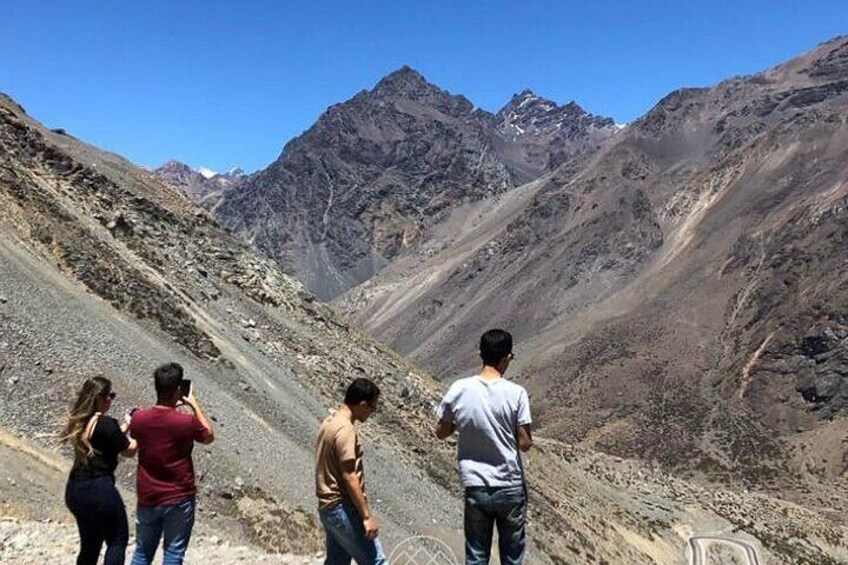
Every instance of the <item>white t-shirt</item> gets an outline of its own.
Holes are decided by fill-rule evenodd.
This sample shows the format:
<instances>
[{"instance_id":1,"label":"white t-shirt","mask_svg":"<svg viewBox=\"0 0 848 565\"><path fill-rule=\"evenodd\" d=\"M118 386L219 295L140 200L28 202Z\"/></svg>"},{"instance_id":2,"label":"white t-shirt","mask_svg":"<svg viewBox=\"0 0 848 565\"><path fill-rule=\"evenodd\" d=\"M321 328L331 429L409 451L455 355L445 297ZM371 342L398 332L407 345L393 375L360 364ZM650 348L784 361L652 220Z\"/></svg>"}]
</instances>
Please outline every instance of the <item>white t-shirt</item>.
<instances>
[{"instance_id":1,"label":"white t-shirt","mask_svg":"<svg viewBox=\"0 0 848 565\"><path fill-rule=\"evenodd\" d=\"M502 378L490 381L485 380L478 375L454 381L436 411L439 420L454 423L459 433L458 452L458 465L461 481L464 487L481 486L516 486L524 483L523 469L518 449L516 434L517 426L532 423L527 392L523 387Z\"/></svg>"}]
</instances>

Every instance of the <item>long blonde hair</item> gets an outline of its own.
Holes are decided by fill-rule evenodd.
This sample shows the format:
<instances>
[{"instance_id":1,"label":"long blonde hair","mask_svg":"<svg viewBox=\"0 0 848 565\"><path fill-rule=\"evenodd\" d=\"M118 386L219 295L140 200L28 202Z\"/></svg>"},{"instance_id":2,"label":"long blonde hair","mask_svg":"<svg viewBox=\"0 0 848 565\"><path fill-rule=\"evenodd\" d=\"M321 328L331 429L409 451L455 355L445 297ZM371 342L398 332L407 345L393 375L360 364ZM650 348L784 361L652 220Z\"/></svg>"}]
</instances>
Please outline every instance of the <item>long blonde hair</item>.
<instances>
[{"instance_id":1,"label":"long blonde hair","mask_svg":"<svg viewBox=\"0 0 848 565\"><path fill-rule=\"evenodd\" d=\"M78 392L77 397L70 409L65 426L58 441L62 444L70 445L74 449L75 462L85 463L94 453L86 433L91 419L97 411L97 400L109 394L112 387L111 381L107 378L98 376L86 380Z\"/></svg>"}]
</instances>

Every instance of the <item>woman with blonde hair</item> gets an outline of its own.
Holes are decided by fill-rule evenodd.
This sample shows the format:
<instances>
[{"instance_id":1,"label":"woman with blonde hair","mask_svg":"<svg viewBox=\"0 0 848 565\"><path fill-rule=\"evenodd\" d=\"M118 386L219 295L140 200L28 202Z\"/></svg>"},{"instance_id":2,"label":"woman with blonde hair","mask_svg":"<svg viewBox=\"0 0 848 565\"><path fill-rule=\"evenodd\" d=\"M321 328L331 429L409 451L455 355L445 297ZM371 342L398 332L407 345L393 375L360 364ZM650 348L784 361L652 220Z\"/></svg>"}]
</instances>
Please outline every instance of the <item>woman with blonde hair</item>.
<instances>
[{"instance_id":1,"label":"woman with blonde hair","mask_svg":"<svg viewBox=\"0 0 848 565\"><path fill-rule=\"evenodd\" d=\"M136 442L126 435L127 425L121 426L114 418L105 415L115 397L110 380L103 377L96 377L85 380L70 411L60 442L68 445L74 450L74 463L67 483L65 496L66 504L76 520L80 535L81 545L76 565L96 565L103 543L106 547L103 565L124 565L128 537L128 527L125 506L115 484L115 471L117 467L119 454L128 457L134 456L137 449Z\"/></svg>"}]
</instances>

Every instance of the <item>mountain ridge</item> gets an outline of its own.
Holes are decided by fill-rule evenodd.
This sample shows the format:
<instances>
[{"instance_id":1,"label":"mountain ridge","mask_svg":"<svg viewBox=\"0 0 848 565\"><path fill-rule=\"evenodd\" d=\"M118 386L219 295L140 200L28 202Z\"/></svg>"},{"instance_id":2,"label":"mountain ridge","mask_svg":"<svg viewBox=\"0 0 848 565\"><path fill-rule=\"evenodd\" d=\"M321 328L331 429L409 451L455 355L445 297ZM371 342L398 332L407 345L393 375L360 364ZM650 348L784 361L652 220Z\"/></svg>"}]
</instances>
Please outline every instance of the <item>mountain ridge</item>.
<instances>
[{"instance_id":1,"label":"mountain ridge","mask_svg":"<svg viewBox=\"0 0 848 565\"><path fill-rule=\"evenodd\" d=\"M250 177L238 190L226 191L210 209L226 227L242 234L268 256L275 258L288 272L298 275L321 299L330 298L372 276L398 256L427 239L428 227L456 206L507 191L538 174L554 158L560 160L596 149L596 142L613 133L612 126L578 126L561 128L571 136L551 134L506 137L496 127L494 115L476 107L464 96L452 94L428 82L421 74L406 65L382 78L371 90L359 92L348 101L330 106L305 133L287 142L278 160ZM593 120L569 107L548 120Z\"/></svg>"}]
</instances>

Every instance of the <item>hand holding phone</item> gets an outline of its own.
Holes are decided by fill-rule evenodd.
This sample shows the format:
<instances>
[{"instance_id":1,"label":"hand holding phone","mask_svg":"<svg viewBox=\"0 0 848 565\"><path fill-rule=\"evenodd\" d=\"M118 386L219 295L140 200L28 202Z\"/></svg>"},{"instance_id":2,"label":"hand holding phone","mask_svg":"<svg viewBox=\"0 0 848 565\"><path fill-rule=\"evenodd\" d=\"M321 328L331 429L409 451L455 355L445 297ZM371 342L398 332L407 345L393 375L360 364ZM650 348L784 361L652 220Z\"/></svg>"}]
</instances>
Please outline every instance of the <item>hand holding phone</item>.
<instances>
[{"instance_id":1,"label":"hand holding phone","mask_svg":"<svg viewBox=\"0 0 848 565\"><path fill-rule=\"evenodd\" d=\"M140 409L137 406L125 411L123 421L124 419L124 423L120 428L125 432L129 427L134 414Z\"/></svg>"},{"instance_id":2,"label":"hand holding phone","mask_svg":"<svg viewBox=\"0 0 848 565\"><path fill-rule=\"evenodd\" d=\"M187 399L191 396L192 392L192 381L189 379L183 379L180 383L180 395L181 399Z\"/></svg>"}]
</instances>

